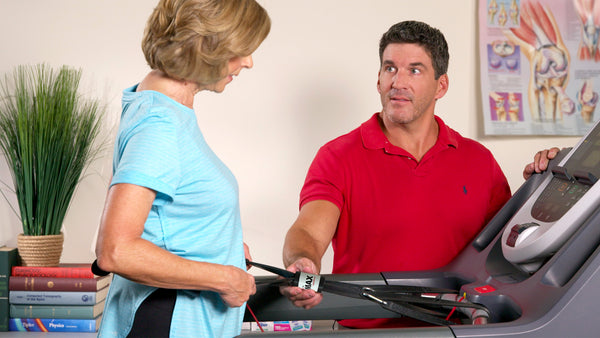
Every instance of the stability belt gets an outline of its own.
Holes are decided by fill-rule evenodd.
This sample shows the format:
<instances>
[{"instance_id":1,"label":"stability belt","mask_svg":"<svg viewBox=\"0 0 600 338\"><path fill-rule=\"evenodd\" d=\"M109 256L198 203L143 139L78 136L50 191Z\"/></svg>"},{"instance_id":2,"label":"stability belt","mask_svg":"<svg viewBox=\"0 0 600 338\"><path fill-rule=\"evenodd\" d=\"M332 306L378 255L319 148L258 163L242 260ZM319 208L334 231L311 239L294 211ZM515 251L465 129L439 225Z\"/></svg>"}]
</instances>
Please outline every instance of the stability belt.
<instances>
[{"instance_id":1,"label":"stability belt","mask_svg":"<svg viewBox=\"0 0 600 338\"><path fill-rule=\"evenodd\" d=\"M284 278L270 284L277 286L295 286L305 289L312 289L318 292L326 292L343 296L373 301L385 309L402 315L435 325L450 325L455 323L444 319L444 313L421 307L463 307L479 309L489 311L484 307L475 303L447 300L438 298L435 294L458 294L456 290L422 286L394 285L362 286L344 282L326 280L323 276L299 272L295 273L275 267L246 260L246 263L276 274ZM426 294L434 294L429 296Z\"/></svg>"}]
</instances>

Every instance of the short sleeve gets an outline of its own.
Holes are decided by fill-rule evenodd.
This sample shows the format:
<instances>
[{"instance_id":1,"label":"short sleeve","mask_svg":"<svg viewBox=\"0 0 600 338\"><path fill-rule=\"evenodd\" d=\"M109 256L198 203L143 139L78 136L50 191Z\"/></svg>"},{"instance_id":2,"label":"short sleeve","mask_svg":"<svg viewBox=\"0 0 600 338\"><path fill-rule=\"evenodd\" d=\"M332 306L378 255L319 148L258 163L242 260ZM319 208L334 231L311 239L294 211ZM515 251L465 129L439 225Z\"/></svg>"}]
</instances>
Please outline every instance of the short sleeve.
<instances>
[{"instance_id":1,"label":"short sleeve","mask_svg":"<svg viewBox=\"0 0 600 338\"><path fill-rule=\"evenodd\" d=\"M173 197L180 178L180 173L177 144L177 134L175 125L167 114L152 113L129 128L121 130L114 149L119 154L115 154L114 173L111 185L122 183L128 183L146 187L157 192L157 200L171 201Z\"/></svg>"},{"instance_id":2,"label":"short sleeve","mask_svg":"<svg viewBox=\"0 0 600 338\"><path fill-rule=\"evenodd\" d=\"M342 161L332 152L325 146L319 150L312 163L307 174L300 196L300 208L305 204L311 201L318 200L326 200L335 204L341 210L344 204L344 171Z\"/></svg>"}]
</instances>

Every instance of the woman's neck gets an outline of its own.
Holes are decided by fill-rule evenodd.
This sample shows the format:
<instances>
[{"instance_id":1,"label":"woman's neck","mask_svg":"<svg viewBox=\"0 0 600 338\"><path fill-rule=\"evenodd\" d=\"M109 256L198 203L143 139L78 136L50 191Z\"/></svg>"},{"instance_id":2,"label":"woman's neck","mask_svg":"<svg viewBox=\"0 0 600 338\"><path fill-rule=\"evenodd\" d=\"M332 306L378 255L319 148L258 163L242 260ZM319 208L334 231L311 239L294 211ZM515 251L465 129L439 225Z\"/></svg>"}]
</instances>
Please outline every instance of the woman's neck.
<instances>
[{"instance_id":1,"label":"woman's neck","mask_svg":"<svg viewBox=\"0 0 600 338\"><path fill-rule=\"evenodd\" d=\"M192 109L193 109L194 95L199 92L199 86L190 81L173 79L174 78L169 77L164 73L158 70L153 70L147 74L137 87L137 91L151 90L159 92L184 105Z\"/></svg>"}]
</instances>

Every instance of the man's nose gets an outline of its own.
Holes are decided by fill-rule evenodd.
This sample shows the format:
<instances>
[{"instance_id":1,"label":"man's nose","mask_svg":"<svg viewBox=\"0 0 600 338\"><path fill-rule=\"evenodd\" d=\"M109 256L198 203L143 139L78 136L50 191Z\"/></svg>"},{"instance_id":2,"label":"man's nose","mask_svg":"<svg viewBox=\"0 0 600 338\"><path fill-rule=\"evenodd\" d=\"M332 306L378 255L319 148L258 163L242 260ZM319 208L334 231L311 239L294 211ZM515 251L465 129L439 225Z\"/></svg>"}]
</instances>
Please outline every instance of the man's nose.
<instances>
[{"instance_id":1,"label":"man's nose","mask_svg":"<svg viewBox=\"0 0 600 338\"><path fill-rule=\"evenodd\" d=\"M397 72L392 79L392 87L397 89L404 88L407 86L408 78L409 77L405 75L400 72Z\"/></svg>"}]
</instances>

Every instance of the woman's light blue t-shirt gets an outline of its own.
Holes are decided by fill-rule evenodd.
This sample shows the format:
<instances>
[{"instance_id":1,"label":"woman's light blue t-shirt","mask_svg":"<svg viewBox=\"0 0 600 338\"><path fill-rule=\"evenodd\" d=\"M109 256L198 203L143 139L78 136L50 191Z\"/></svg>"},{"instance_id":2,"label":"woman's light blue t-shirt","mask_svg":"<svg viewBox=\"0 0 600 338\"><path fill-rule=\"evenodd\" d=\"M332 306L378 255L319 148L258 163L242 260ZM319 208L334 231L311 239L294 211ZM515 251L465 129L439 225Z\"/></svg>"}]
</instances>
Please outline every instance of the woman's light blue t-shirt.
<instances>
[{"instance_id":1,"label":"woman's light blue t-shirt","mask_svg":"<svg viewBox=\"0 0 600 338\"><path fill-rule=\"evenodd\" d=\"M245 265L237 183L233 175L207 145L200 130L193 110L158 92L152 91L136 92L136 86L124 90L122 104L123 111L114 150L112 185L122 183L139 185L156 191L157 195L147 219L142 237L162 248L187 259L236 266L245 270ZM217 293L206 291L178 290L171 328L171 337L230 337L239 335L245 307L229 308ZM99 337L125 337L131 328L136 310L142 302L156 288L135 283L117 275L111 284L99 333Z\"/></svg>"}]
</instances>

